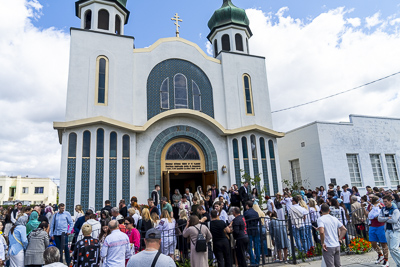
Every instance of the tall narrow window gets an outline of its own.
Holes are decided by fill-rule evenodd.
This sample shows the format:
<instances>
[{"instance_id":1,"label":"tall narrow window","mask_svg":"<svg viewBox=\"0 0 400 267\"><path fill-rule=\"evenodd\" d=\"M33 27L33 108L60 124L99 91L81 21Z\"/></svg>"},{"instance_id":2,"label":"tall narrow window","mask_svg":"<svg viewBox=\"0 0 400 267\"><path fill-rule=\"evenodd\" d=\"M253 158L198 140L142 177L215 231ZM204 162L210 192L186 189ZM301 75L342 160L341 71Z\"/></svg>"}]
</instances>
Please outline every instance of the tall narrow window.
<instances>
[{"instance_id":1,"label":"tall narrow window","mask_svg":"<svg viewBox=\"0 0 400 267\"><path fill-rule=\"evenodd\" d=\"M117 134L116 132L112 132L110 135L110 158L116 158L117 156Z\"/></svg>"},{"instance_id":2,"label":"tall narrow window","mask_svg":"<svg viewBox=\"0 0 400 267\"><path fill-rule=\"evenodd\" d=\"M96 153L96 157L99 158L103 158L104 156L104 130L102 129L98 129L97 132L97 140Z\"/></svg>"},{"instance_id":3,"label":"tall narrow window","mask_svg":"<svg viewBox=\"0 0 400 267\"><path fill-rule=\"evenodd\" d=\"M246 137L242 137L242 143L243 157L244 159L248 159L248 150L247 143L247 139Z\"/></svg>"},{"instance_id":4,"label":"tall narrow window","mask_svg":"<svg viewBox=\"0 0 400 267\"><path fill-rule=\"evenodd\" d=\"M214 42L214 56L217 57L218 53L218 44L216 39Z\"/></svg>"},{"instance_id":5,"label":"tall narrow window","mask_svg":"<svg viewBox=\"0 0 400 267\"><path fill-rule=\"evenodd\" d=\"M122 34L121 33L121 19L119 15L116 15L115 18L115 33L118 35Z\"/></svg>"},{"instance_id":6,"label":"tall narrow window","mask_svg":"<svg viewBox=\"0 0 400 267\"><path fill-rule=\"evenodd\" d=\"M252 158L256 160L257 160L257 152L256 139L254 135L251 135L251 144Z\"/></svg>"},{"instance_id":7,"label":"tall narrow window","mask_svg":"<svg viewBox=\"0 0 400 267\"><path fill-rule=\"evenodd\" d=\"M243 40L242 35L238 33L238 34L235 35L235 39L236 49L238 51L244 51L243 46Z\"/></svg>"},{"instance_id":8,"label":"tall narrow window","mask_svg":"<svg viewBox=\"0 0 400 267\"><path fill-rule=\"evenodd\" d=\"M222 36L222 50L226 51L230 51L231 50L230 45L230 39L229 35L226 34Z\"/></svg>"},{"instance_id":9,"label":"tall narrow window","mask_svg":"<svg viewBox=\"0 0 400 267\"><path fill-rule=\"evenodd\" d=\"M91 10L87 10L85 13L84 19L85 25L84 24L84 29L91 29L92 12Z\"/></svg>"},{"instance_id":10,"label":"tall narrow window","mask_svg":"<svg viewBox=\"0 0 400 267\"><path fill-rule=\"evenodd\" d=\"M299 159L294 160L290 161L291 172L293 183L297 185L297 186L301 186L302 184L301 174L300 167Z\"/></svg>"},{"instance_id":11,"label":"tall narrow window","mask_svg":"<svg viewBox=\"0 0 400 267\"><path fill-rule=\"evenodd\" d=\"M385 182L384 180L383 173L381 165L380 155L378 154L371 154L370 156L373 173L374 176L375 186L385 186Z\"/></svg>"},{"instance_id":12,"label":"tall narrow window","mask_svg":"<svg viewBox=\"0 0 400 267\"><path fill-rule=\"evenodd\" d=\"M277 171L275 159L274 144L275 143L271 140L269 140L268 143L270 157L271 169L273 184L274 192L275 194L278 193L279 188L278 186Z\"/></svg>"},{"instance_id":13,"label":"tall narrow window","mask_svg":"<svg viewBox=\"0 0 400 267\"><path fill-rule=\"evenodd\" d=\"M233 145L233 154L234 160L235 176L235 180L237 185L239 185L241 182L241 176L240 167L239 156L238 141L237 139L233 139L232 143Z\"/></svg>"},{"instance_id":14,"label":"tall narrow window","mask_svg":"<svg viewBox=\"0 0 400 267\"><path fill-rule=\"evenodd\" d=\"M199 88L197 84L193 81L192 82L192 86L193 104L193 109L196 110L201 111L201 93Z\"/></svg>"},{"instance_id":15,"label":"tall narrow window","mask_svg":"<svg viewBox=\"0 0 400 267\"><path fill-rule=\"evenodd\" d=\"M75 158L76 156L77 138L77 137L76 133L70 133L69 136L68 153L68 157L71 158Z\"/></svg>"},{"instance_id":16,"label":"tall narrow window","mask_svg":"<svg viewBox=\"0 0 400 267\"><path fill-rule=\"evenodd\" d=\"M169 78L166 78L163 82L160 88L160 99L161 109L169 109Z\"/></svg>"},{"instance_id":17,"label":"tall narrow window","mask_svg":"<svg viewBox=\"0 0 400 267\"><path fill-rule=\"evenodd\" d=\"M385 155L387 166L388 171L391 183L392 186L396 186L400 184L395 158L395 155Z\"/></svg>"},{"instance_id":18,"label":"tall narrow window","mask_svg":"<svg viewBox=\"0 0 400 267\"><path fill-rule=\"evenodd\" d=\"M90 157L90 142L91 136L90 131L85 131L83 134L83 144L82 148L83 148L82 152L82 156L83 158L87 158Z\"/></svg>"},{"instance_id":19,"label":"tall narrow window","mask_svg":"<svg viewBox=\"0 0 400 267\"><path fill-rule=\"evenodd\" d=\"M174 78L175 101L175 107L176 109L183 108L188 108L188 98L187 81L186 77L182 74L176 74Z\"/></svg>"},{"instance_id":20,"label":"tall narrow window","mask_svg":"<svg viewBox=\"0 0 400 267\"><path fill-rule=\"evenodd\" d=\"M128 135L124 135L123 138L123 157L125 158L129 158L130 156L130 137Z\"/></svg>"},{"instance_id":21,"label":"tall narrow window","mask_svg":"<svg viewBox=\"0 0 400 267\"><path fill-rule=\"evenodd\" d=\"M259 140L260 142L260 149L262 168L262 173L264 184L264 186L266 190L266 194L269 195L270 195L270 188L269 184L270 184L268 176L268 167L266 153L265 139L262 137L261 136Z\"/></svg>"},{"instance_id":22,"label":"tall narrow window","mask_svg":"<svg viewBox=\"0 0 400 267\"><path fill-rule=\"evenodd\" d=\"M104 56L99 56L97 59L97 69L96 90L96 104L105 105L107 105L108 83L108 59Z\"/></svg>"},{"instance_id":23,"label":"tall narrow window","mask_svg":"<svg viewBox=\"0 0 400 267\"><path fill-rule=\"evenodd\" d=\"M107 10L103 9L101 9L98 13L98 29L109 30L109 12Z\"/></svg>"},{"instance_id":24,"label":"tall narrow window","mask_svg":"<svg viewBox=\"0 0 400 267\"><path fill-rule=\"evenodd\" d=\"M253 105L252 92L251 79L249 75L248 74L244 74L243 77L243 81L245 100L246 110L246 114L249 115L254 115L254 109Z\"/></svg>"},{"instance_id":25,"label":"tall narrow window","mask_svg":"<svg viewBox=\"0 0 400 267\"><path fill-rule=\"evenodd\" d=\"M246 42L247 54L249 54L249 45L248 40L246 37Z\"/></svg>"},{"instance_id":26,"label":"tall narrow window","mask_svg":"<svg viewBox=\"0 0 400 267\"><path fill-rule=\"evenodd\" d=\"M358 160L358 155L356 154L347 154L347 161L350 175L351 181L351 185L354 186L361 187L362 185L361 175L360 172Z\"/></svg>"}]
</instances>

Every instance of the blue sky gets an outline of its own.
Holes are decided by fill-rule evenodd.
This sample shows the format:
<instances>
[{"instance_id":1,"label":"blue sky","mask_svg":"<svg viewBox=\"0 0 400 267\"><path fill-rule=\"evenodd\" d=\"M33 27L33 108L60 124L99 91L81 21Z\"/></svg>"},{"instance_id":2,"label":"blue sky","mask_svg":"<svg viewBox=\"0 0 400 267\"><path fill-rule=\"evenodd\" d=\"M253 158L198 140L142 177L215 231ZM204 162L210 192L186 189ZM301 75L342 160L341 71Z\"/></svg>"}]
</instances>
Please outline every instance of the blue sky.
<instances>
[{"instance_id":1,"label":"blue sky","mask_svg":"<svg viewBox=\"0 0 400 267\"><path fill-rule=\"evenodd\" d=\"M132 0L128 0L127 7L131 13L129 21L125 28L125 35L134 36L136 39L136 48L145 47L150 45L160 38L174 36L175 32L175 27L170 19L177 12L184 21L181 28L181 37L197 43L200 47L204 49L204 44L209 31L207 23L213 12L221 6L223 0L203 0L199 1L189 0L148 0L144 1ZM398 1L380 0L381 1L373 0L332 1L310 0L305 1L293 0L275 0L271 1L265 0L232 0L236 6L246 9L252 8L261 10L265 13L275 13L281 8L285 6L289 8L288 14L294 18L298 18L306 22L312 20L323 12L340 7L344 7L348 10L354 9L348 16L355 17L368 17L380 11L382 18L398 13L400 9ZM80 20L75 15L75 1L71 0L48 0L39 2L43 5L41 17L32 23L36 26L45 28L54 27L62 30L68 32L70 27L80 27Z\"/></svg>"}]
</instances>

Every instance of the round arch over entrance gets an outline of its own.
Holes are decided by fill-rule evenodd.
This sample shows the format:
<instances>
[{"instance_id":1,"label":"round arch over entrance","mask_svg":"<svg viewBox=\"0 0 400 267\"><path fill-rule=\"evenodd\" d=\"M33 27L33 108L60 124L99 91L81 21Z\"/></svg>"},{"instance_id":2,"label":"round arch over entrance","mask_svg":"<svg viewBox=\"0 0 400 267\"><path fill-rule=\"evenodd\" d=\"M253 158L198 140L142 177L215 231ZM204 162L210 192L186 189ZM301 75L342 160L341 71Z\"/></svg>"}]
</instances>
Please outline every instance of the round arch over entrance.
<instances>
[{"instance_id":1,"label":"round arch over entrance","mask_svg":"<svg viewBox=\"0 0 400 267\"><path fill-rule=\"evenodd\" d=\"M161 175L162 171L161 167L162 163L162 153L167 144L171 141L179 138L183 138L188 139L195 143L201 150L201 151L204 156L204 165L205 163L204 171L211 171L218 170L218 165L217 154L215 149L211 141L204 133L193 127L185 125L177 125L166 129L159 134L154 140L150 148L148 160L149 176L149 193L153 191L156 184L161 184Z\"/></svg>"}]
</instances>

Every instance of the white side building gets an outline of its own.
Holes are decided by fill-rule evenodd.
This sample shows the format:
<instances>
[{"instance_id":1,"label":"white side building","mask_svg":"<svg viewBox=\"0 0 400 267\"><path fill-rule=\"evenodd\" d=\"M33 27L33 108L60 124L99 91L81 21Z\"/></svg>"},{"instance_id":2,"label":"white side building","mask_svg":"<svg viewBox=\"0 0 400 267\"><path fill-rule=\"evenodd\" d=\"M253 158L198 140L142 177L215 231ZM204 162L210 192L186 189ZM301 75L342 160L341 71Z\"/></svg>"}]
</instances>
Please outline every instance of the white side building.
<instances>
[{"instance_id":1,"label":"white side building","mask_svg":"<svg viewBox=\"0 0 400 267\"><path fill-rule=\"evenodd\" d=\"M57 185L54 181L49 178L33 178L17 176L0 176L0 204L4 205L4 202L10 202L19 201L32 204L53 204L57 202Z\"/></svg>"},{"instance_id":2,"label":"white side building","mask_svg":"<svg viewBox=\"0 0 400 267\"><path fill-rule=\"evenodd\" d=\"M359 187L361 193L365 192L365 186L378 187L387 189L399 186L398 163L400 152L400 118L373 117L357 115L350 115L350 122L336 123L317 121L287 132L284 138L280 139L278 143L282 179L300 182L306 187L314 188L322 185L326 187L331 182L341 186L345 184Z\"/></svg>"}]
</instances>

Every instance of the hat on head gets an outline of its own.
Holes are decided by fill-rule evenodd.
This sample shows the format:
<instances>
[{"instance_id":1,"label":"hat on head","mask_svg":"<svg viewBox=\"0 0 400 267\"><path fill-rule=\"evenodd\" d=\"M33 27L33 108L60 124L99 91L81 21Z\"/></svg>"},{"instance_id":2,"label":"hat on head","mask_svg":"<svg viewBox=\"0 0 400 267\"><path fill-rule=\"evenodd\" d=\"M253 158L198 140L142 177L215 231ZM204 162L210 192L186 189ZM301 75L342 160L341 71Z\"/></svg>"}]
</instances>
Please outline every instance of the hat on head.
<instances>
[{"instance_id":1,"label":"hat on head","mask_svg":"<svg viewBox=\"0 0 400 267\"><path fill-rule=\"evenodd\" d=\"M84 224L81 229L84 236L86 236L91 235L92 231L92 226L89 224Z\"/></svg>"},{"instance_id":2,"label":"hat on head","mask_svg":"<svg viewBox=\"0 0 400 267\"><path fill-rule=\"evenodd\" d=\"M122 220L124 219L123 214L122 216L121 214L117 216L116 219L117 221Z\"/></svg>"},{"instance_id":3,"label":"hat on head","mask_svg":"<svg viewBox=\"0 0 400 267\"><path fill-rule=\"evenodd\" d=\"M156 229L153 228L151 229L146 232L145 239L161 239L161 235L160 231L159 231Z\"/></svg>"}]
</instances>

